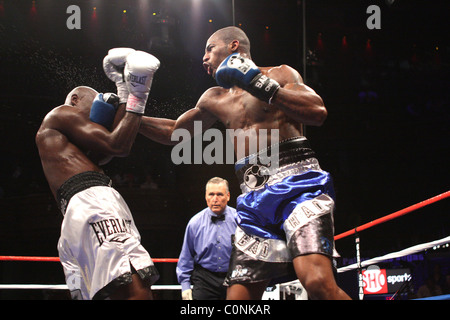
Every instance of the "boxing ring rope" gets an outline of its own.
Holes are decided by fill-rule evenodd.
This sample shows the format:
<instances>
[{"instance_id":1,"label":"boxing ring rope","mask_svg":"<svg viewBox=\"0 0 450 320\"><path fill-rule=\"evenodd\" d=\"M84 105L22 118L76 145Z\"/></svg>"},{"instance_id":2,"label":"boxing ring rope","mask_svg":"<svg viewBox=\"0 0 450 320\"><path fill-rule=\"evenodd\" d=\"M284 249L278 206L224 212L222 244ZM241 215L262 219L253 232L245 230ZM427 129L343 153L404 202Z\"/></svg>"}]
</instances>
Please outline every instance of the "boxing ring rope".
<instances>
[{"instance_id":1,"label":"boxing ring rope","mask_svg":"<svg viewBox=\"0 0 450 320\"><path fill-rule=\"evenodd\" d=\"M398 251L374 258L362 261L359 265L356 263L343 267L337 269L338 274L339 273L348 271L374 264L388 260L413 254L433 248L439 246L444 245L450 242L450 236L449 236L442 239L426 243L413 246L409 248Z\"/></svg>"},{"instance_id":2,"label":"boxing ring rope","mask_svg":"<svg viewBox=\"0 0 450 320\"><path fill-rule=\"evenodd\" d=\"M340 234L335 236L333 239L338 240L364 230L388 221L394 219L431 204L444 199L450 197L450 191L448 191L443 193L436 196L403 209L388 215L372 221Z\"/></svg>"},{"instance_id":3,"label":"boxing ring rope","mask_svg":"<svg viewBox=\"0 0 450 320\"><path fill-rule=\"evenodd\" d=\"M60 261L59 257L43 257L23 256L0 256L0 261L18 261L39 262L58 262ZM173 258L152 258L153 263L177 263L179 259Z\"/></svg>"},{"instance_id":4,"label":"boxing ring rope","mask_svg":"<svg viewBox=\"0 0 450 320\"><path fill-rule=\"evenodd\" d=\"M29 289L52 290L68 290L67 285L63 284L54 285L40 284L0 284L0 290L5 289ZM60 262L59 257L50 257L28 256L0 256L0 261L12 261L35 262ZM181 290L181 285L152 285L152 290ZM177 263L179 259L175 258L154 258L151 260L155 263Z\"/></svg>"},{"instance_id":5,"label":"boxing ring rope","mask_svg":"<svg viewBox=\"0 0 450 320\"><path fill-rule=\"evenodd\" d=\"M358 261L354 264L341 268L337 269L338 274L339 273L355 269L358 270L359 299L362 300L364 295L363 292L363 277L362 270L363 266L366 266L380 262L423 251L438 245L441 245L450 242L450 237L445 238L424 244L414 246L403 250L361 262L359 231L363 231L386 222L400 217L424 207L447 198L450 197L450 190L443 193L405 208L357 227L335 236L334 239L337 240L347 237L351 235L355 235L356 259Z\"/></svg>"},{"instance_id":6,"label":"boxing ring rope","mask_svg":"<svg viewBox=\"0 0 450 320\"><path fill-rule=\"evenodd\" d=\"M355 235L356 255L357 263L350 266L344 267L337 270L339 272L343 272L357 268L357 269L361 269L364 263L364 266L375 263L419 252L433 247L437 245L448 243L450 241L449 237L424 244L411 247L395 253L388 254L384 256L365 261L361 264L359 244L360 240L358 232L365 230L405 215L424 207L447 198L450 197L450 190L443 193L395 212L362 225L335 236L333 240L338 240L347 237L351 235Z\"/></svg>"},{"instance_id":7,"label":"boxing ring rope","mask_svg":"<svg viewBox=\"0 0 450 320\"><path fill-rule=\"evenodd\" d=\"M422 244L416 245L400 251L388 254L361 262L359 243L359 232L365 230L410 213L424 207L450 197L450 190L443 193L385 216L364 224L335 236L333 240L338 240L347 237L351 235L355 235L356 253L357 263L336 269L338 273L344 272L355 269L359 269L359 281L360 293L362 289L362 267L391 259L408 255L423 251L434 247L446 244L450 242L450 236L437 240ZM52 285L30 284L0 284L0 289L36 289L59 290L68 290L67 285ZM16 256L0 256L0 261L17 261L40 262L59 262L59 257L38 257ZM151 289L158 290L180 290L182 285L153 285ZM151 259L156 263L177 263L179 259L173 258L155 258Z\"/></svg>"}]
</instances>

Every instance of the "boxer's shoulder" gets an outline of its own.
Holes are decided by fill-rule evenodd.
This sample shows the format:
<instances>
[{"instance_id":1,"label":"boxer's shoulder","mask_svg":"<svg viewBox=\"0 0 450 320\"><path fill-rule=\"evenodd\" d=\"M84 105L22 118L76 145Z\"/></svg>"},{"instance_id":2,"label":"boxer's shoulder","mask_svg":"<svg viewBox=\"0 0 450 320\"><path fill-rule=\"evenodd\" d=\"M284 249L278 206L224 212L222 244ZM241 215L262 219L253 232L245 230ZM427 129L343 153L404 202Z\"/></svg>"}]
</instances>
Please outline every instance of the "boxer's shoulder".
<instances>
[{"instance_id":1,"label":"boxer's shoulder","mask_svg":"<svg viewBox=\"0 0 450 320\"><path fill-rule=\"evenodd\" d=\"M50 129L55 129L57 130L66 126L69 124L74 125L80 121L76 119L84 119L86 118L82 113L80 109L71 106L65 105L61 105L56 107L47 113L42 122L40 131L45 128Z\"/></svg>"}]
</instances>

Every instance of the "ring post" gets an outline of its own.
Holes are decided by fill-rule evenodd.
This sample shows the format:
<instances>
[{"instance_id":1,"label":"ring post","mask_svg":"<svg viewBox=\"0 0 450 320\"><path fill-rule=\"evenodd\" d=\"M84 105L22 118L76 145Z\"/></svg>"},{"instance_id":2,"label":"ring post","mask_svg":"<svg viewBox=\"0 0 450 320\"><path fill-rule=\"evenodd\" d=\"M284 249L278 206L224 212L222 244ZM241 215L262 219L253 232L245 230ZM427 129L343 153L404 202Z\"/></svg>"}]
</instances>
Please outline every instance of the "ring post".
<instances>
[{"instance_id":1,"label":"ring post","mask_svg":"<svg viewBox=\"0 0 450 320\"><path fill-rule=\"evenodd\" d=\"M359 294L359 300L363 300L364 296L363 287L363 279L361 263L360 248L360 238L358 233L355 227L355 239L356 253L357 263L357 267Z\"/></svg>"}]
</instances>

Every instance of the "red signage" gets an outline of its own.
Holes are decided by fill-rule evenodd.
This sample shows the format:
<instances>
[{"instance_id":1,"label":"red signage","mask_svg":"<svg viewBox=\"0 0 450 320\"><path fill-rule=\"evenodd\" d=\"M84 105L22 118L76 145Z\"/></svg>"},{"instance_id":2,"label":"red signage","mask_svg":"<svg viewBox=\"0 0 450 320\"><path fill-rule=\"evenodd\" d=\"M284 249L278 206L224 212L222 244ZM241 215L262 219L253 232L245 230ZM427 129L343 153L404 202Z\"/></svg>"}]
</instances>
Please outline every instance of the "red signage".
<instances>
[{"instance_id":1,"label":"red signage","mask_svg":"<svg viewBox=\"0 0 450 320\"><path fill-rule=\"evenodd\" d=\"M411 273L409 269L381 269L377 266L373 265L362 271L363 291L364 294L380 294L393 293L400 289L403 284L411 280Z\"/></svg>"},{"instance_id":2,"label":"red signage","mask_svg":"<svg viewBox=\"0 0 450 320\"><path fill-rule=\"evenodd\" d=\"M380 269L377 267L372 266L362 271L363 279L363 290L364 294L383 294L388 293L388 289L386 273L386 269Z\"/></svg>"}]
</instances>

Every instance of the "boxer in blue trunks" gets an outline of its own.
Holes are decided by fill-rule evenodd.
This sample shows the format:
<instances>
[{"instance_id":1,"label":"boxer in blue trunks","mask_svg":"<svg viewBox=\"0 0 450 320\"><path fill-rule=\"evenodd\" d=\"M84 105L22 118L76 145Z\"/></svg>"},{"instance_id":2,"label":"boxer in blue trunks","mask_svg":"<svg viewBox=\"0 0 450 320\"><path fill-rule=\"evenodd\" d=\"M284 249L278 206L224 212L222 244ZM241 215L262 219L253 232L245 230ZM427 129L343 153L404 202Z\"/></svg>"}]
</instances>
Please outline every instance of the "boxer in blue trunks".
<instances>
[{"instance_id":1,"label":"boxer in blue trunks","mask_svg":"<svg viewBox=\"0 0 450 320\"><path fill-rule=\"evenodd\" d=\"M216 121L220 121L234 133L232 139L237 157L236 172L243 192L237 200L238 226L234 239L234 246L226 283L228 287L227 300L260 299L268 284L298 278L312 299L349 299L348 295L336 285L333 272L332 258L335 254L333 236L333 221L334 195L330 175L321 169L315 156L303 134L302 125L321 126L326 118L327 112L321 97L305 84L297 71L286 65L271 67L257 67L251 59L249 39L241 29L236 27L227 27L214 32L207 41L203 58L203 66L219 85L204 92L194 108L187 111L175 120L149 117L142 117L140 133L153 140L165 144L176 144L171 138L173 132L178 129L188 130L193 137L194 121L201 121L203 130L211 127ZM246 138L252 132L260 139L264 133L265 143L254 153ZM270 162L262 161L262 155L270 154Z\"/></svg>"},{"instance_id":2,"label":"boxer in blue trunks","mask_svg":"<svg viewBox=\"0 0 450 320\"><path fill-rule=\"evenodd\" d=\"M278 143L279 166L273 172L269 172L267 167L259 163L253 164L243 159L236 163L236 172L242 192L237 201L238 228L235 236L229 275L226 283L230 285L243 282L254 283L260 282L268 285L295 280L296 274L292 264L292 259L297 256L319 254L332 258L338 255L334 249L333 228L334 191L330 174L321 169L305 137L296 137Z\"/></svg>"}]
</instances>

